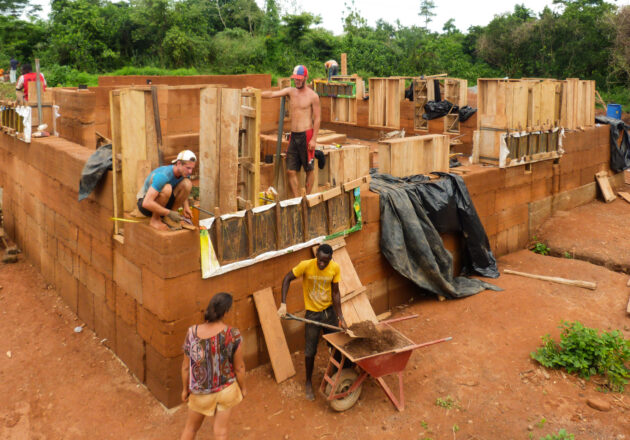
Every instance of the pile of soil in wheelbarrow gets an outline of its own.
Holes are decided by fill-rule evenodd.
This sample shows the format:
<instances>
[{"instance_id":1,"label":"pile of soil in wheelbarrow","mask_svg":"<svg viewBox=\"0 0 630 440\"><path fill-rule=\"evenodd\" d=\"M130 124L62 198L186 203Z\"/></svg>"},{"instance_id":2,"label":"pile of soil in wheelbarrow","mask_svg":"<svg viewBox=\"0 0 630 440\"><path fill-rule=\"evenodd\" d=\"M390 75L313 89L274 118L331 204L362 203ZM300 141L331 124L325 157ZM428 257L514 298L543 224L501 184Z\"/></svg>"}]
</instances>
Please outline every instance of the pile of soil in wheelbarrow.
<instances>
[{"instance_id":1,"label":"pile of soil in wheelbarrow","mask_svg":"<svg viewBox=\"0 0 630 440\"><path fill-rule=\"evenodd\" d=\"M372 321L364 321L350 325L349 329L357 336L343 346L344 351L355 359L390 351L408 346L410 342L404 338L401 334L390 328L385 326L377 327Z\"/></svg>"}]
</instances>

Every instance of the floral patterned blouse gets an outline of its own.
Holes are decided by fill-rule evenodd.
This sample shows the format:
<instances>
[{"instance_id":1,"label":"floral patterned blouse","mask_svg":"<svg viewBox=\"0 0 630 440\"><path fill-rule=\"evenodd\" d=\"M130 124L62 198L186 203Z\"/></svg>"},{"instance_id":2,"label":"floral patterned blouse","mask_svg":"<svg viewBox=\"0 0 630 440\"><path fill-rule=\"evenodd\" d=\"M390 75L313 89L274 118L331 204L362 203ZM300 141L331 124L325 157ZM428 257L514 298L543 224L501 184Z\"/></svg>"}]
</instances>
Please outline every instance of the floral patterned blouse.
<instances>
[{"instance_id":1,"label":"floral patterned blouse","mask_svg":"<svg viewBox=\"0 0 630 440\"><path fill-rule=\"evenodd\" d=\"M197 333L197 325L188 328L183 350L190 360L189 388L192 393L199 394L208 394L217 392L225 388L236 380L233 365L233 357L235 352L242 340L240 332L237 328L228 327L210 338L198 338Z\"/></svg>"}]
</instances>

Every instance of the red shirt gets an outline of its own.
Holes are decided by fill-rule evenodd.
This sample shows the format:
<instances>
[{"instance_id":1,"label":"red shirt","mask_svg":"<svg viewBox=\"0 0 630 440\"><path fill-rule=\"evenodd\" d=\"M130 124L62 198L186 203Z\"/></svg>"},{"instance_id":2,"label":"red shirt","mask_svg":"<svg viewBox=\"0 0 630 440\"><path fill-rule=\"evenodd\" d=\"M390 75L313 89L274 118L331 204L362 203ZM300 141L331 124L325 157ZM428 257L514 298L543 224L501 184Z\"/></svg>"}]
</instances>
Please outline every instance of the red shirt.
<instances>
[{"instance_id":1,"label":"red shirt","mask_svg":"<svg viewBox=\"0 0 630 440\"><path fill-rule=\"evenodd\" d=\"M23 75L24 81L24 97L27 101L28 99L28 87L29 81L36 81L36 72L30 72ZM42 91L46 91L46 83L44 78L42 74L40 72L40 79L42 86Z\"/></svg>"}]
</instances>

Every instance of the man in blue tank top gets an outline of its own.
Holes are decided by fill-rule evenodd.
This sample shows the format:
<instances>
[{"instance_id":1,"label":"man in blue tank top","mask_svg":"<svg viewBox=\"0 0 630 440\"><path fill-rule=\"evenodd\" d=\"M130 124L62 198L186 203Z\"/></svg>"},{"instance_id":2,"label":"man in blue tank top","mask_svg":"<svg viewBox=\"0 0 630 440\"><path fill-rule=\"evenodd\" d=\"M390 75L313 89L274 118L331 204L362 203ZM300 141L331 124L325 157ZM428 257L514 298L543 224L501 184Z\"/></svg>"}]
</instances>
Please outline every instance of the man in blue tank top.
<instances>
[{"instance_id":1,"label":"man in blue tank top","mask_svg":"<svg viewBox=\"0 0 630 440\"><path fill-rule=\"evenodd\" d=\"M183 216L190 219L192 215L188 200L192 187L192 182L189 177L193 174L197 158L191 150L185 150L180 152L172 164L157 168L150 173L137 195L137 207L142 214L151 218L149 224L157 230L169 230L168 223L181 227L182 215L179 214L178 209L183 207Z\"/></svg>"}]
</instances>

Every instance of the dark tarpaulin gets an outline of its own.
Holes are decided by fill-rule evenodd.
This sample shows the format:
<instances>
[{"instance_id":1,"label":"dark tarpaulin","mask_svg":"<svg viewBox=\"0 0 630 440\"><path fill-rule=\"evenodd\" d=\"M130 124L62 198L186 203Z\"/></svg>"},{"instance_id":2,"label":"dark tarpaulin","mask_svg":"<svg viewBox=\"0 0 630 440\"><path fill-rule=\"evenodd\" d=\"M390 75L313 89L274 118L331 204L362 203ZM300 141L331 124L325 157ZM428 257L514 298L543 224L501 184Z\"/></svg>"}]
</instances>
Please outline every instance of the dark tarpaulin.
<instances>
[{"instance_id":1,"label":"dark tarpaulin","mask_svg":"<svg viewBox=\"0 0 630 440\"><path fill-rule=\"evenodd\" d=\"M112 169L112 145L108 144L100 147L89 157L84 166L81 176L79 186L78 200L80 201L88 197L106 172Z\"/></svg>"},{"instance_id":2,"label":"dark tarpaulin","mask_svg":"<svg viewBox=\"0 0 630 440\"><path fill-rule=\"evenodd\" d=\"M610 169L617 173L621 172L626 169L630 168L630 140L628 130L630 127L623 122L622 120L605 116L596 116L595 121L602 124L606 124L610 125L610 154L611 152ZM621 132L622 134L621 146L617 143Z\"/></svg>"},{"instance_id":3,"label":"dark tarpaulin","mask_svg":"<svg viewBox=\"0 0 630 440\"><path fill-rule=\"evenodd\" d=\"M453 263L451 254L444 248L440 233L461 233L464 238L462 275L478 274L486 277L497 278L499 274L486 234L470 198L463 179L459 176L445 173L437 173L442 179L432 181L426 176L420 175L398 178L385 174L373 173L370 185L371 190L380 194L381 228L380 249L395 270L421 288L445 297L458 298L470 296L486 289L503 290L498 287L483 281L462 276L453 277Z\"/></svg>"}]
</instances>

